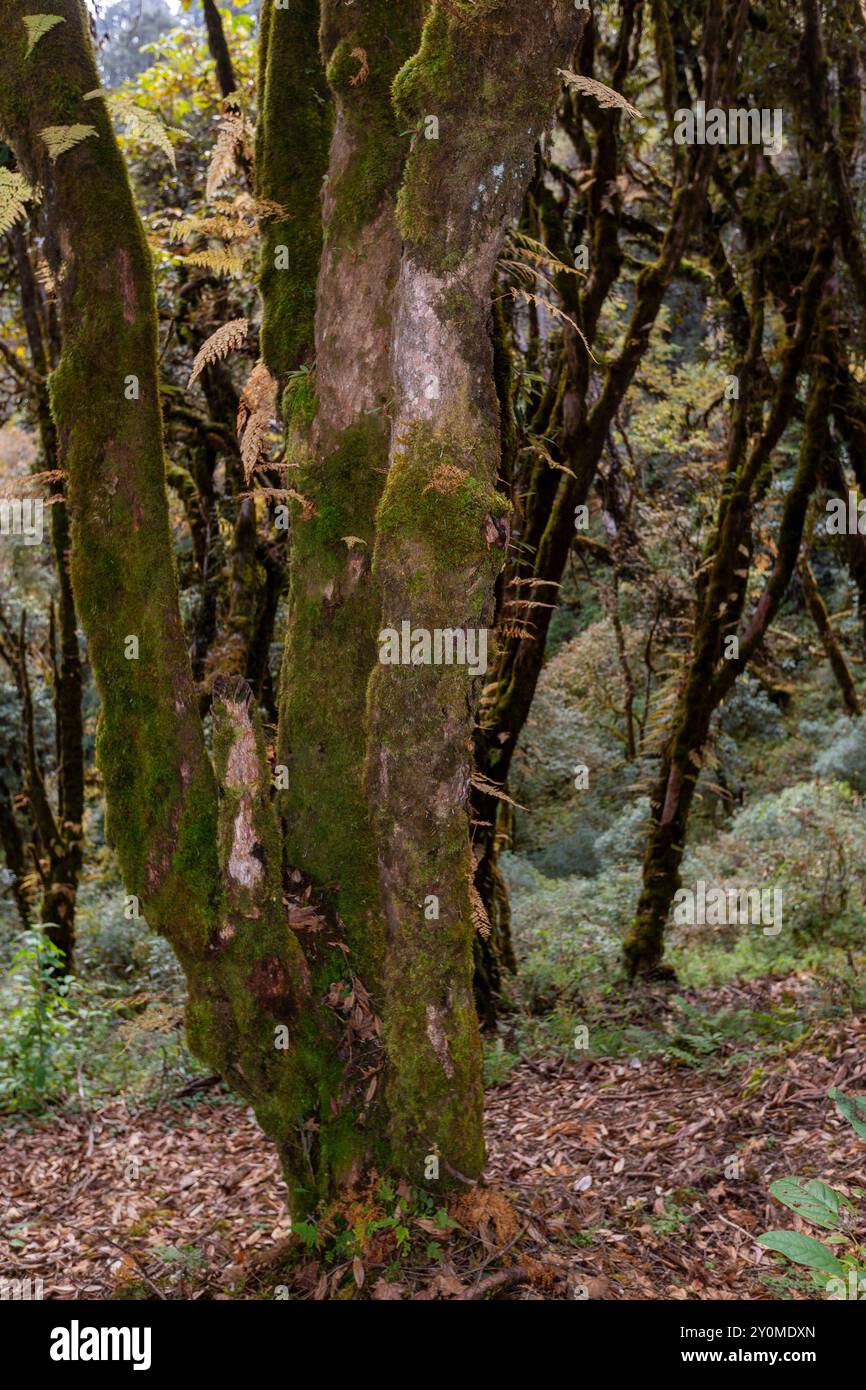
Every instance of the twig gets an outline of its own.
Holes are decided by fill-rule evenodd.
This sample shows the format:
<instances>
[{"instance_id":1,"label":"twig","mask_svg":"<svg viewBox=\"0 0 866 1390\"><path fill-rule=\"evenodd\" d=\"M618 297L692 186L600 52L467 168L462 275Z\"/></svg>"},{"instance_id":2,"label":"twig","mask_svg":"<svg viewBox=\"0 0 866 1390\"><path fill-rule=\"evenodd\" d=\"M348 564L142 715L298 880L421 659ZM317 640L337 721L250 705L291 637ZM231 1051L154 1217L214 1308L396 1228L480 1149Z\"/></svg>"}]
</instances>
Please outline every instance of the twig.
<instances>
[{"instance_id":1,"label":"twig","mask_svg":"<svg viewBox=\"0 0 866 1390\"><path fill-rule=\"evenodd\" d=\"M479 1301L484 1298L485 1294L496 1288L507 1287L528 1277L528 1272L525 1266L518 1265L495 1272L479 1282L474 1289L462 1295L462 1301Z\"/></svg>"}]
</instances>

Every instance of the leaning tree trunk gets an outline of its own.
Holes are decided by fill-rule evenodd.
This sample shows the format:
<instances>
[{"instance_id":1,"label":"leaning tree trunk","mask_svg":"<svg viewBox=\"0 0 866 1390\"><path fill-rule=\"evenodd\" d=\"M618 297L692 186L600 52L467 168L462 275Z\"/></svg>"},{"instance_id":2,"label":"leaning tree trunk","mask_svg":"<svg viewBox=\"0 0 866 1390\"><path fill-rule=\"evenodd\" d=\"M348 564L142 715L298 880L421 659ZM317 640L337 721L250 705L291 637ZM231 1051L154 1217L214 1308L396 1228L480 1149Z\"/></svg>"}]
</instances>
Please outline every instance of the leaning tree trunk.
<instances>
[{"instance_id":1,"label":"leaning tree trunk","mask_svg":"<svg viewBox=\"0 0 866 1390\"><path fill-rule=\"evenodd\" d=\"M32 187L41 186L46 217L46 251L57 285L63 356L49 383L60 461L66 476L71 527L72 582L102 703L97 750L108 805L107 832L116 848L125 884L152 926L168 935L188 975L188 1031L192 1048L251 1101L264 1129L279 1148L297 1209L319 1195L303 1121L329 1099L319 1074L330 1058L331 1092L340 1085L333 1012L309 996L308 972L299 941L285 926L276 824L269 798L270 776L252 711L234 688L222 694L215 710L215 758L222 796L207 754L180 618L167 507L157 364L157 326L150 256L105 104L82 98L99 85L85 9L77 0L57 0L54 11L64 21L42 37L28 57L23 3L5 0L0 8L6 39L0 59L0 125ZM311 1065L296 1039L301 1008L320 1023L321 1044ZM275 1046L275 1028L285 1027L296 1045L284 1051Z\"/></svg>"}]
</instances>

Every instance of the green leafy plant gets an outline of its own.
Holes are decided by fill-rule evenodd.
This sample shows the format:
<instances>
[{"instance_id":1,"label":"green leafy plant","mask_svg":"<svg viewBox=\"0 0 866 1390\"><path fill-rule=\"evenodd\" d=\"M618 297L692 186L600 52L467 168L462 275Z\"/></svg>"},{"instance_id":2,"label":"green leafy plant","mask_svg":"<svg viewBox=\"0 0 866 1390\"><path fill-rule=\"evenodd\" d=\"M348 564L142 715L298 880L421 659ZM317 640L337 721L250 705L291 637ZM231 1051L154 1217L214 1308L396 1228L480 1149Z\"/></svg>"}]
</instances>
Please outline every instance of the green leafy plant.
<instances>
[{"instance_id":1,"label":"green leafy plant","mask_svg":"<svg viewBox=\"0 0 866 1390\"><path fill-rule=\"evenodd\" d=\"M866 1278L866 1248L847 1231L856 1219L858 1208L852 1198L818 1179L787 1177L772 1182L770 1190L775 1198L811 1225L833 1233L821 1240L798 1231L774 1230L759 1237L758 1243L808 1270L816 1283L838 1298L855 1296L861 1280ZM852 1125L859 1137L866 1139L866 1096L847 1095L835 1088L828 1093L840 1112ZM828 1284L827 1275L834 1277ZM857 1197L864 1195L857 1189Z\"/></svg>"},{"instance_id":2,"label":"green leafy plant","mask_svg":"<svg viewBox=\"0 0 866 1390\"><path fill-rule=\"evenodd\" d=\"M41 929L34 929L22 933L10 967L7 985L15 1001L6 1016L8 1020L0 1041L0 1102L7 1108L28 1110L37 1109L58 1089L62 1074L57 1051L72 1027L73 1015L67 997L71 983L59 971L63 954Z\"/></svg>"}]
</instances>

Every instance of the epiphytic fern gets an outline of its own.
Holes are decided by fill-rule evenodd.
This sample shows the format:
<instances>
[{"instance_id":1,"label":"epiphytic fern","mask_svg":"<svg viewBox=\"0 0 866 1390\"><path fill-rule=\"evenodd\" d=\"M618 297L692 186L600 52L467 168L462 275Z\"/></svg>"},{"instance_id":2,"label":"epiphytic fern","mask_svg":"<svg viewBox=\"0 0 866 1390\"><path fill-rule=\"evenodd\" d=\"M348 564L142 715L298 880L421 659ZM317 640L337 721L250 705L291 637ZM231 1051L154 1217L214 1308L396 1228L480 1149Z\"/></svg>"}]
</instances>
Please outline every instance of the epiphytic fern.
<instances>
[{"instance_id":1,"label":"epiphytic fern","mask_svg":"<svg viewBox=\"0 0 866 1390\"><path fill-rule=\"evenodd\" d=\"M591 360L597 364L597 360L593 355L585 336L575 321L567 314L550 300L521 288L512 288L509 292L514 299L522 299L543 308L555 318L570 325L581 340Z\"/></svg>"},{"instance_id":2,"label":"epiphytic fern","mask_svg":"<svg viewBox=\"0 0 866 1390\"><path fill-rule=\"evenodd\" d=\"M206 198L212 199L217 191L235 171L241 157L250 158L249 129L248 123L244 115L235 111L226 111L221 118L216 144L207 173L206 186Z\"/></svg>"},{"instance_id":3,"label":"epiphytic fern","mask_svg":"<svg viewBox=\"0 0 866 1390\"><path fill-rule=\"evenodd\" d=\"M91 135L99 137L94 126L81 124L73 124L61 126L51 126L43 129L40 134L47 148L50 159L55 162L60 155L71 149Z\"/></svg>"},{"instance_id":4,"label":"epiphytic fern","mask_svg":"<svg viewBox=\"0 0 866 1390\"><path fill-rule=\"evenodd\" d=\"M259 464L266 458L269 439L277 415L277 383L263 362L258 360L240 396L237 423L237 430L245 476L248 481Z\"/></svg>"},{"instance_id":5,"label":"epiphytic fern","mask_svg":"<svg viewBox=\"0 0 866 1390\"><path fill-rule=\"evenodd\" d=\"M633 117L640 119L640 112L633 106L619 93L599 81L574 72L568 69L558 69L559 73L564 79L569 87L581 93L592 97L604 108L615 108L623 110Z\"/></svg>"},{"instance_id":6,"label":"epiphytic fern","mask_svg":"<svg viewBox=\"0 0 866 1390\"><path fill-rule=\"evenodd\" d=\"M25 205L27 201L38 200L37 195L20 173L0 168L0 235L9 230L26 211Z\"/></svg>"},{"instance_id":7,"label":"epiphytic fern","mask_svg":"<svg viewBox=\"0 0 866 1390\"><path fill-rule=\"evenodd\" d=\"M51 14L24 15L23 21L27 31L28 43L25 57L29 57L36 45L43 36L58 24L65 22L64 17Z\"/></svg>"},{"instance_id":8,"label":"epiphytic fern","mask_svg":"<svg viewBox=\"0 0 866 1390\"><path fill-rule=\"evenodd\" d=\"M472 922L475 929L485 941L490 938L492 927L482 897L474 882L474 860L470 872L469 894L470 899Z\"/></svg>"},{"instance_id":9,"label":"epiphytic fern","mask_svg":"<svg viewBox=\"0 0 866 1390\"><path fill-rule=\"evenodd\" d=\"M220 360L243 345L249 330L249 322L245 317L224 324L208 337L196 355L188 385L192 385L202 371L209 363Z\"/></svg>"},{"instance_id":10,"label":"epiphytic fern","mask_svg":"<svg viewBox=\"0 0 866 1390\"><path fill-rule=\"evenodd\" d=\"M244 252L234 253L224 248L197 251L182 258L185 262L214 272L235 275L243 275L246 266L247 258Z\"/></svg>"}]
</instances>

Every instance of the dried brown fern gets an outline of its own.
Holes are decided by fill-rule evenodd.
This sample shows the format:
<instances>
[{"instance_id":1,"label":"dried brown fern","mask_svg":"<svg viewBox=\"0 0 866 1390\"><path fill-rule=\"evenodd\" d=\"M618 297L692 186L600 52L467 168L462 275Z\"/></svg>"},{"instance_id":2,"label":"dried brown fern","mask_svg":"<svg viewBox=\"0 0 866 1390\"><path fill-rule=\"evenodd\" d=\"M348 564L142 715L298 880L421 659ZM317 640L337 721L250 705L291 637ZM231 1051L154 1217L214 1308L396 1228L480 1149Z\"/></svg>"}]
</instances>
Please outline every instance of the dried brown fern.
<instances>
[{"instance_id":1,"label":"dried brown fern","mask_svg":"<svg viewBox=\"0 0 866 1390\"><path fill-rule=\"evenodd\" d=\"M360 47L354 47L351 52L351 56L357 59L360 65L359 70L350 80L350 85L355 86L359 86L364 84L369 76L370 71L370 67L366 51Z\"/></svg>"},{"instance_id":2,"label":"dried brown fern","mask_svg":"<svg viewBox=\"0 0 866 1390\"><path fill-rule=\"evenodd\" d=\"M621 109L634 118L640 119L641 113L620 94L613 89L598 81L567 69L558 69L559 73L572 89L594 98L601 107Z\"/></svg>"},{"instance_id":3,"label":"dried brown fern","mask_svg":"<svg viewBox=\"0 0 866 1390\"><path fill-rule=\"evenodd\" d=\"M248 124L243 114L235 111L226 111L221 118L215 147L208 169L206 181L206 197L211 200L220 188L238 168L239 160L243 157L249 158L248 133Z\"/></svg>"},{"instance_id":4,"label":"dried brown fern","mask_svg":"<svg viewBox=\"0 0 866 1390\"><path fill-rule=\"evenodd\" d=\"M437 464L429 482L423 487L422 494L432 490L442 495L450 495L459 490L461 486L465 484L470 475L467 471L447 462Z\"/></svg>"},{"instance_id":5,"label":"dried brown fern","mask_svg":"<svg viewBox=\"0 0 866 1390\"><path fill-rule=\"evenodd\" d=\"M515 287L508 291L514 299L519 298L543 308L549 312L556 319L567 323L573 328L583 344L591 360L597 364L597 360L592 353L584 334L574 320L556 305L543 297Z\"/></svg>"},{"instance_id":6,"label":"dried brown fern","mask_svg":"<svg viewBox=\"0 0 866 1390\"><path fill-rule=\"evenodd\" d=\"M248 256L242 252L232 252L224 248L198 251L180 258L185 262L211 271L216 273L242 276L245 270Z\"/></svg>"},{"instance_id":7,"label":"dried brown fern","mask_svg":"<svg viewBox=\"0 0 866 1390\"><path fill-rule=\"evenodd\" d=\"M245 318L228 322L211 334L201 347L195 357L188 384L190 387L208 364L222 359L242 346L249 334L249 321Z\"/></svg>"},{"instance_id":8,"label":"dried brown fern","mask_svg":"<svg viewBox=\"0 0 866 1390\"><path fill-rule=\"evenodd\" d=\"M470 877L469 891L472 922L474 928L485 941L491 936L492 928L484 903L472 877Z\"/></svg>"},{"instance_id":9,"label":"dried brown fern","mask_svg":"<svg viewBox=\"0 0 866 1390\"><path fill-rule=\"evenodd\" d=\"M248 483L256 468L266 457L270 433L276 422L277 406L277 383L261 359L255 365L240 397L237 421L237 430L245 476Z\"/></svg>"}]
</instances>

